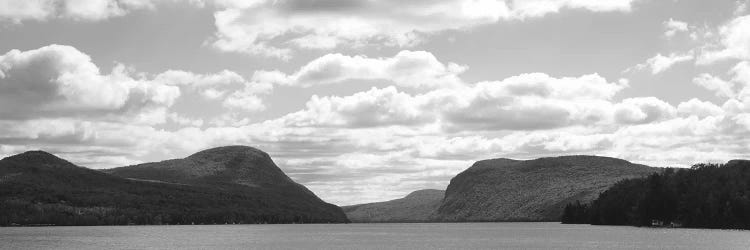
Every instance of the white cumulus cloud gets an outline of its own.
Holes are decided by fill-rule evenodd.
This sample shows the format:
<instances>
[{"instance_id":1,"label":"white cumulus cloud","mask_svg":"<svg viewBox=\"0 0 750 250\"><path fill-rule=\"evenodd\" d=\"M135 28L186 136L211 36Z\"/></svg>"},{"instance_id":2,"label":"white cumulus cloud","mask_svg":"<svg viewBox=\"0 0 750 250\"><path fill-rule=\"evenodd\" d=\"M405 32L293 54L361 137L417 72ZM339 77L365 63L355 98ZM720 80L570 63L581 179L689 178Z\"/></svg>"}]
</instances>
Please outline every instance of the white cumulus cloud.
<instances>
[{"instance_id":1,"label":"white cumulus cloud","mask_svg":"<svg viewBox=\"0 0 750 250\"><path fill-rule=\"evenodd\" d=\"M91 58L73 47L61 45L50 45L38 49L26 51L12 50L0 56L0 114L7 119L30 117L97 114L139 112L146 109L170 107L180 95L179 88L132 77L124 66L118 64L110 74L102 74L97 66L91 62Z\"/></svg>"},{"instance_id":2,"label":"white cumulus cloud","mask_svg":"<svg viewBox=\"0 0 750 250\"><path fill-rule=\"evenodd\" d=\"M681 21L670 18L669 20L663 23L664 27L666 30L664 34L667 38L671 38L675 36L675 35L679 33L688 32L690 27L686 22Z\"/></svg>"},{"instance_id":3,"label":"white cumulus cloud","mask_svg":"<svg viewBox=\"0 0 750 250\"><path fill-rule=\"evenodd\" d=\"M719 28L720 41L717 48L711 48L705 49L698 59L698 63L703 64L710 64L718 61L730 59L750 60L750 15L746 15L735 18Z\"/></svg>"},{"instance_id":4,"label":"white cumulus cloud","mask_svg":"<svg viewBox=\"0 0 750 250\"><path fill-rule=\"evenodd\" d=\"M257 71L253 77L253 81L260 82L303 87L339 83L346 80L388 80L399 86L421 89L433 89L463 85L458 75L464 72L467 67L452 63L443 64L433 54L423 51L402 51L391 58L370 58L362 56L348 56L340 54L328 54L318 58L306 64L293 74L287 74L277 71Z\"/></svg>"},{"instance_id":5,"label":"white cumulus cloud","mask_svg":"<svg viewBox=\"0 0 750 250\"><path fill-rule=\"evenodd\" d=\"M677 64L689 61L694 59L694 56L692 52L690 52L683 54L679 54L673 53L666 56L659 53L653 57L649 58L645 63L639 64L625 71L640 70L649 69L652 74L655 75L663 72L667 70Z\"/></svg>"}]
</instances>

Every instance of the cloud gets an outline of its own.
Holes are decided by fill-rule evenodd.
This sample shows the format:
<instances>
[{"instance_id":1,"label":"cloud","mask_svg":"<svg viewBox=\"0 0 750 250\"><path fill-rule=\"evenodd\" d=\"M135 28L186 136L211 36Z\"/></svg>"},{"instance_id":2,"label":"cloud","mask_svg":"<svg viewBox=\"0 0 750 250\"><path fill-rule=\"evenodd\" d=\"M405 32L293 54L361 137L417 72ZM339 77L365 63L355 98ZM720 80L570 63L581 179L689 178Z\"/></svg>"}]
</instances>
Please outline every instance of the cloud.
<instances>
[{"instance_id":1,"label":"cloud","mask_svg":"<svg viewBox=\"0 0 750 250\"><path fill-rule=\"evenodd\" d=\"M595 12L610 12L614 11L627 12L631 10L634 0L579 0L512 0L510 5L513 17L523 19L523 18L540 17L552 13L556 13L564 9L583 9Z\"/></svg>"},{"instance_id":2,"label":"cloud","mask_svg":"<svg viewBox=\"0 0 750 250\"><path fill-rule=\"evenodd\" d=\"M594 12L630 11L634 0L610 0L602 1L580 0L516 0L512 1L498 0L397 1L393 0L374 1L364 0L337 1L325 0L310 1L306 0L256 0L250 1L234 0L35 0L24 1L0 0L0 19L18 23L27 20L42 21L57 18L87 21L97 21L125 15L136 10L152 10L165 3L181 3L198 7L213 6L216 31L208 43L220 50L288 59L296 49L330 49L340 47L356 48L365 46L382 45L393 47L410 47L420 43L433 34L451 30L465 30L478 26L496 23L502 20L520 20L540 17L566 9L582 9Z\"/></svg>"},{"instance_id":3,"label":"cloud","mask_svg":"<svg viewBox=\"0 0 750 250\"><path fill-rule=\"evenodd\" d=\"M339 1L314 1L296 0L274 1L267 0L251 1L223 0L215 4L220 10L214 14L217 31L211 43L216 49L288 59L296 49L330 49L340 47L359 47L377 44L387 46L408 47L419 43L429 35L450 30L463 30L504 20L539 17L565 9L583 9L596 12L617 11L630 11L633 0L613 0L601 1L579 0L559 0L513 1L509 4L501 0L398 1L391 0L377 1L358 0L348 1L344 4Z\"/></svg>"},{"instance_id":4,"label":"cloud","mask_svg":"<svg viewBox=\"0 0 750 250\"><path fill-rule=\"evenodd\" d=\"M198 91L203 97L210 99L217 99L225 96L228 90L226 88L236 85L242 86L248 83L246 81L242 76L234 72L226 70L213 74L198 74L191 72L176 70L168 70L157 75L154 79L154 81L169 85L182 86L194 91Z\"/></svg>"},{"instance_id":5,"label":"cloud","mask_svg":"<svg viewBox=\"0 0 750 250\"><path fill-rule=\"evenodd\" d=\"M0 120L0 142L3 146L15 148L14 153L18 153L28 150L44 150L55 153L83 166L97 168L130 165L141 161L137 160L145 155L162 152L169 153L159 147L170 136L170 132L154 128L153 125L135 122L105 121L75 117L61 117L59 118L38 118L27 120Z\"/></svg>"},{"instance_id":6,"label":"cloud","mask_svg":"<svg viewBox=\"0 0 750 250\"><path fill-rule=\"evenodd\" d=\"M118 64L110 74L101 74L99 68L91 62L91 58L73 47L61 45L50 45L38 49L26 51L12 50L0 57L0 115L6 119L19 119L39 117L51 117L84 115L131 114L159 112L165 108L171 106L180 95L179 88L132 77L124 66Z\"/></svg>"},{"instance_id":7,"label":"cloud","mask_svg":"<svg viewBox=\"0 0 750 250\"><path fill-rule=\"evenodd\" d=\"M562 131L517 131L504 136L470 135L451 137L421 137L410 143L409 147L413 149L412 157L442 160L460 159L471 160L483 159L494 157L498 154L523 155L527 154L536 155L544 155L544 152L587 152L605 150L611 147L613 136L606 134L588 133L581 131Z\"/></svg>"},{"instance_id":8,"label":"cloud","mask_svg":"<svg viewBox=\"0 0 750 250\"><path fill-rule=\"evenodd\" d=\"M4 0L0 0L0 20L5 19L15 22L28 19L41 20L47 18L55 10L51 0L36 0L22 1Z\"/></svg>"},{"instance_id":9,"label":"cloud","mask_svg":"<svg viewBox=\"0 0 750 250\"><path fill-rule=\"evenodd\" d=\"M720 78L704 73L694 78L693 81L696 84L709 90L714 92L717 96L730 98L735 96L736 94L733 89L734 83L726 81Z\"/></svg>"},{"instance_id":10,"label":"cloud","mask_svg":"<svg viewBox=\"0 0 750 250\"><path fill-rule=\"evenodd\" d=\"M705 73L698 76L693 79L694 83L709 90L714 92L718 97L735 98L746 100L750 100L750 63L743 61L738 63L728 71L728 75L732 77L729 81L710 74Z\"/></svg>"},{"instance_id":11,"label":"cloud","mask_svg":"<svg viewBox=\"0 0 750 250\"><path fill-rule=\"evenodd\" d=\"M253 77L253 81L283 85L306 87L339 83L349 80L388 80L399 86L418 89L432 89L459 86L463 84L458 75L464 72L468 67L452 63L442 64L433 54L423 51L405 51L400 52L393 57L387 58L370 58L362 56L348 56L340 54L328 54L311 61L292 74L287 74L277 71L256 71Z\"/></svg>"},{"instance_id":12,"label":"cloud","mask_svg":"<svg viewBox=\"0 0 750 250\"><path fill-rule=\"evenodd\" d=\"M623 127L613 134L617 139L614 147L620 157L631 158L636 161L641 161L662 166L688 166L697 162L714 161L724 161L734 158L741 158L741 147L749 142L744 136L747 135L748 130L744 129L737 130L729 128L737 126L735 122L730 119L715 117L700 118L696 116L680 117L652 123Z\"/></svg>"},{"instance_id":13,"label":"cloud","mask_svg":"<svg viewBox=\"0 0 750 250\"><path fill-rule=\"evenodd\" d=\"M738 0L734 3L736 4L736 8L734 12L735 15L739 15L743 14L747 11L748 7L748 1L746 0Z\"/></svg>"},{"instance_id":14,"label":"cloud","mask_svg":"<svg viewBox=\"0 0 750 250\"><path fill-rule=\"evenodd\" d=\"M725 114L725 111L720 107L710 102L698 100L697 98L693 98L686 102L680 103L677 107L677 112L681 115L687 117L695 115L700 118L715 116L721 116Z\"/></svg>"},{"instance_id":15,"label":"cloud","mask_svg":"<svg viewBox=\"0 0 750 250\"><path fill-rule=\"evenodd\" d=\"M202 97L211 100L222 100L222 106L230 109L239 110L250 112L258 112L266 109L263 99L264 96L270 94L273 89L273 84L266 82L248 81L236 72L225 70L211 74L198 74L191 72L176 70L169 70L157 75L153 81L171 85L180 86L191 91L199 92Z\"/></svg>"},{"instance_id":16,"label":"cloud","mask_svg":"<svg viewBox=\"0 0 750 250\"><path fill-rule=\"evenodd\" d=\"M689 52L685 54L677 54L673 53L667 56L665 56L659 53L653 57L648 59L645 63L639 64L633 67L626 70L626 72L635 70L639 70L650 69L651 73L654 75L661 73L667 70L673 66L677 64L689 61L694 59L693 52Z\"/></svg>"},{"instance_id":17,"label":"cloud","mask_svg":"<svg viewBox=\"0 0 750 250\"><path fill-rule=\"evenodd\" d=\"M25 20L33 20L42 21L53 18L63 18L77 20L96 21L124 15L131 11L145 9L153 9L157 0L126 0L122 1L116 0L30 0L26 1L4 0L0 0L0 21L4 19L19 23Z\"/></svg>"},{"instance_id":18,"label":"cloud","mask_svg":"<svg viewBox=\"0 0 750 250\"><path fill-rule=\"evenodd\" d=\"M217 31L213 44L218 50L235 51L284 58L290 56L292 48L321 49L331 49L342 45L349 46L362 46L375 42L398 46L406 46L418 43L421 33L430 33L445 30L464 28L494 22L507 15L507 8L504 1L490 0L411 1L376 1L354 0L342 5L338 2L290 0L286 1L258 1L248 4L237 1L222 1L224 9L215 13ZM272 41L285 36L283 43L277 45Z\"/></svg>"},{"instance_id":19,"label":"cloud","mask_svg":"<svg viewBox=\"0 0 750 250\"><path fill-rule=\"evenodd\" d=\"M399 125L408 125L428 122L431 118L420 109L419 100L411 95L398 91L394 86L382 89L373 88L367 91L344 97L322 97L314 96L306 105L307 109L287 115L283 118L288 125L295 126L314 126L365 127Z\"/></svg>"},{"instance_id":20,"label":"cloud","mask_svg":"<svg viewBox=\"0 0 750 250\"><path fill-rule=\"evenodd\" d=\"M207 3L221 0L25 0L21 1L15 0L0 0L0 21L10 21L14 23L21 23L28 20L43 21L54 19L65 19L79 21L99 21L117 17L124 16L132 12L142 10L155 10L159 5L166 4L185 4L200 8L205 7Z\"/></svg>"},{"instance_id":21,"label":"cloud","mask_svg":"<svg viewBox=\"0 0 750 250\"><path fill-rule=\"evenodd\" d=\"M733 76L732 80L736 82L741 84L745 88L750 87L750 62L746 61L744 61L737 64L731 69L729 73Z\"/></svg>"},{"instance_id":22,"label":"cloud","mask_svg":"<svg viewBox=\"0 0 750 250\"><path fill-rule=\"evenodd\" d=\"M443 88L415 95L400 92L393 86L382 89L375 88L349 96L313 97L306 105L306 109L290 114L282 118L285 124L292 126L301 126L374 127L400 125L421 125L439 122L447 130L526 130L545 129L592 123L608 119L609 100L627 85L619 83L609 83L603 78L597 75L586 75L575 78L555 78L539 73L515 76L496 82L482 82L457 88Z\"/></svg>"},{"instance_id":23,"label":"cloud","mask_svg":"<svg viewBox=\"0 0 750 250\"><path fill-rule=\"evenodd\" d=\"M174 112L172 113L167 114L167 118L171 121L182 126L186 126L199 127L203 126L205 120L201 119L192 119L181 115L177 113Z\"/></svg>"},{"instance_id":24,"label":"cloud","mask_svg":"<svg viewBox=\"0 0 750 250\"><path fill-rule=\"evenodd\" d=\"M734 19L719 28L720 42L719 40L718 48L709 48L704 50L698 59L698 64L711 64L719 61L731 59L750 60L750 15L741 16Z\"/></svg>"},{"instance_id":25,"label":"cloud","mask_svg":"<svg viewBox=\"0 0 750 250\"><path fill-rule=\"evenodd\" d=\"M736 65L728 72L732 77L731 81L734 82L738 89L736 98L743 101L746 105L750 104L750 62L744 61L740 62Z\"/></svg>"},{"instance_id":26,"label":"cloud","mask_svg":"<svg viewBox=\"0 0 750 250\"><path fill-rule=\"evenodd\" d=\"M671 18L669 20L664 22L663 25L666 30L664 34L667 38L671 38L675 36L678 33L684 32L688 32L689 30L689 26L686 22L675 20Z\"/></svg>"},{"instance_id":27,"label":"cloud","mask_svg":"<svg viewBox=\"0 0 750 250\"><path fill-rule=\"evenodd\" d=\"M465 129L490 129L529 130L554 128L582 124L591 124L606 119L610 99L627 85L615 83L609 83L603 78L597 75L586 75L579 77L554 78L542 73L534 73L510 77L498 82L480 82L473 87L461 92L444 92L433 95L438 97L432 102L442 110L443 118L449 123L448 130Z\"/></svg>"},{"instance_id":28,"label":"cloud","mask_svg":"<svg viewBox=\"0 0 750 250\"><path fill-rule=\"evenodd\" d=\"M420 94L409 94L398 91L396 87L380 89L375 88L349 96L313 97L306 105L306 109L282 117L285 125L301 127L372 127L434 124L438 122L445 130L527 130L546 129L593 123L609 119L611 113L607 108L612 106L611 101L614 95L627 86L626 82L609 83L597 74L575 77L555 78L542 73L524 74L494 82L464 83L456 74L464 70L449 70L459 66L447 66L436 59L431 53L403 51L391 58L367 58L359 56L354 57L337 54L323 56L308 63L293 74L289 75L276 71L260 71L255 73L253 80L283 85L310 86L340 82L349 79L391 80L395 85L410 88L419 88L430 82L428 91Z\"/></svg>"},{"instance_id":29,"label":"cloud","mask_svg":"<svg viewBox=\"0 0 750 250\"><path fill-rule=\"evenodd\" d=\"M73 119L58 118L56 119L38 119L20 122L4 120L0 122L2 129L0 129L0 140L5 143L20 142L31 140L37 143L70 144L80 144L95 141L97 134L91 122L79 122Z\"/></svg>"},{"instance_id":30,"label":"cloud","mask_svg":"<svg viewBox=\"0 0 750 250\"><path fill-rule=\"evenodd\" d=\"M640 97L636 98L628 98L617 104L614 111L615 121L626 124L636 124L651 123L656 121L665 120L674 117L676 111L673 106L655 97Z\"/></svg>"},{"instance_id":31,"label":"cloud","mask_svg":"<svg viewBox=\"0 0 750 250\"><path fill-rule=\"evenodd\" d=\"M147 73L139 72L118 63L109 74L102 74L98 66L94 64L89 56L73 47L62 45L50 45L41 48L27 51L12 50L0 56L0 119L23 120L46 118L76 117L101 121L125 121L133 123L160 124L170 121L179 124L202 124L202 121L189 121L184 116L168 111L183 94L196 93L209 101L220 102L221 106L240 111L255 112L265 109L263 97L271 92L273 88L272 84L248 81L237 73L226 70L215 73L201 74L178 70L168 70L149 78Z\"/></svg>"},{"instance_id":32,"label":"cloud","mask_svg":"<svg viewBox=\"0 0 750 250\"><path fill-rule=\"evenodd\" d=\"M227 108L241 110L249 112L257 112L265 110L266 106L264 102L260 96L266 94L271 90L271 86L266 84L254 84L250 83L252 84L247 85L243 90L235 92L228 96L222 103L223 106Z\"/></svg>"}]
</instances>

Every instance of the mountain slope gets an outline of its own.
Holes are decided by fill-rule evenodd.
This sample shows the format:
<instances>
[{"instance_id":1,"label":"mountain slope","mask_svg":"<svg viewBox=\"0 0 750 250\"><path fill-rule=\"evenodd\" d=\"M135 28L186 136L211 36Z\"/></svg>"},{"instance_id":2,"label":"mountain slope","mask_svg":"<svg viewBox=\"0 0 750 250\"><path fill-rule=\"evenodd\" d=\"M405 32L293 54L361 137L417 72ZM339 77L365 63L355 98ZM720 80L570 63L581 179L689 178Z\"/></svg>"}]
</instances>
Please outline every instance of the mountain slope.
<instances>
[{"instance_id":1,"label":"mountain slope","mask_svg":"<svg viewBox=\"0 0 750 250\"><path fill-rule=\"evenodd\" d=\"M166 182L191 184L206 183L226 183L237 184L252 187L272 187L296 184L278 168L267 153L251 147L241 146L227 146L204 150L182 159L176 159L111 169L104 171L114 175L126 178L157 180Z\"/></svg>"},{"instance_id":2,"label":"mountain slope","mask_svg":"<svg viewBox=\"0 0 750 250\"><path fill-rule=\"evenodd\" d=\"M160 179L145 175L130 179L107 173L117 171L110 170L103 172L80 167L45 152L31 151L0 160L0 225L28 224L83 225L155 224L276 223L309 222L324 223L348 221L340 208L322 201L306 188L292 181L277 168L267 155L261 151L246 147L229 147L216 151L208 150L196 155L206 162L194 161L195 165L174 166L177 173L202 173L181 179L171 178ZM251 165L247 163L266 163L263 165ZM206 169L222 170L208 173ZM238 174L229 178L228 174Z\"/></svg>"},{"instance_id":3,"label":"mountain slope","mask_svg":"<svg viewBox=\"0 0 750 250\"><path fill-rule=\"evenodd\" d=\"M445 191L441 190L426 189L415 191L403 198L389 201L356 205L342 207L351 222L421 222L428 221L430 217L435 213L443 198Z\"/></svg>"},{"instance_id":4,"label":"mountain slope","mask_svg":"<svg viewBox=\"0 0 750 250\"><path fill-rule=\"evenodd\" d=\"M446 191L445 197L434 219L444 221L558 221L565 205L576 200L587 202L596 198L599 194L618 181L623 179L639 177L660 171L660 169L631 163L622 159L592 156L564 156L522 161L507 159L496 159L479 161L452 179Z\"/></svg>"}]
</instances>

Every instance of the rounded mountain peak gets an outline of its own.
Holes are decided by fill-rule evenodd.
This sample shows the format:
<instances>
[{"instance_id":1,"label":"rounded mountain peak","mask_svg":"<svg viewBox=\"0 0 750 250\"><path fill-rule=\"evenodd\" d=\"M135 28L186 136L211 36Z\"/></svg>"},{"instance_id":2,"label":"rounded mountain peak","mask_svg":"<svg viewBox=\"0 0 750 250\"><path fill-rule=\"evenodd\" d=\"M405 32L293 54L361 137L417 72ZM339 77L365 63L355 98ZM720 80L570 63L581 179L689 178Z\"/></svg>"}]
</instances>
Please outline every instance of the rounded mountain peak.
<instances>
[{"instance_id":1,"label":"rounded mountain peak","mask_svg":"<svg viewBox=\"0 0 750 250\"><path fill-rule=\"evenodd\" d=\"M7 157L2 160L7 161L11 161L22 162L28 164L36 164L58 166L74 166L73 164L50 153L39 150L34 151L29 151L19 154L13 156Z\"/></svg>"},{"instance_id":2,"label":"rounded mountain peak","mask_svg":"<svg viewBox=\"0 0 750 250\"><path fill-rule=\"evenodd\" d=\"M431 196L440 196L444 195L445 190L429 189L422 189L424 190L420 190L414 191L408 194L405 198L415 198Z\"/></svg>"},{"instance_id":3,"label":"rounded mountain peak","mask_svg":"<svg viewBox=\"0 0 750 250\"><path fill-rule=\"evenodd\" d=\"M251 186L259 186L283 184L293 182L274 162L269 155L265 152L255 148L247 146L234 145L236 146L224 146L204 150L189 156L177 165L182 165L181 171L193 178L198 178L215 181L236 183Z\"/></svg>"},{"instance_id":4,"label":"rounded mountain peak","mask_svg":"<svg viewBox=\"0 0 750 250\"><path fill-rule=\"evenodd\" d=\"M237 145L233 146L225 146L208 149L198 152L182 159L175 159L158 162L148 163L113 169L109 172L120 177L150 180L155 180L176 183L231 183L249 186L270 186L289 185L293 182L273 161L267 153L253 147Z\"/></svg>"},{"instance_id":5,"label":"rounded mountain peak","mask_svg":"<svg viewBox=\"0 0 750 250\"><path fill-rule=\"evenodd\" d=\"M187 157L187 159L194 160L201 160L214 161L218 162L231 160L239 158L245 158L251 160L258 160L268 158L270 159L270 156L265 152L255 148L248 146L236 145L231 146L225 146L208 149L198 152Z\"/></svg>"},{"instance_id":6,"label":"rounded mountain peak","mask_svg":"<svg viewBox=\"0 0 750 250\"><path fill-rule=\"evenodd\" d=\"M612 166L622 166L635 165L628 161L621 159L609 157L602 156L586 155L566 155L568 156L546 157L540 158L532 160L525 161L524 164L530 165L534 165L541 166L539 165L550 166L578 166L589 167Z\"/></svg>"}]
</instances>

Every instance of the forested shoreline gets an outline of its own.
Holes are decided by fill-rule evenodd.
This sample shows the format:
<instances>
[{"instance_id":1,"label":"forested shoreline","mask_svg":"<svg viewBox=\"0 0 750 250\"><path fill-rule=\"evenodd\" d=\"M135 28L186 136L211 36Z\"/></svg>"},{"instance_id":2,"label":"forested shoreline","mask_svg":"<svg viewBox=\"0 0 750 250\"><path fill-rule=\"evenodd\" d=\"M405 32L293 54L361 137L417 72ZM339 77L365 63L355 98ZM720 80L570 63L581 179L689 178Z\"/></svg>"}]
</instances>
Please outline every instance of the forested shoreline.
<instances>
[{"instance_id":1,"label":"forested shoreline","mask_svg":"<svg viewBox=\"0 0 750 250\"><path fill-rule=\"evenodd\" d=\"M591 203L576 202L568 204L565 208L561 219L562 223L573 224L652 226L700 228L750 229L750 160L735 160L724 164L697 164L688 169L667 168L663 172L653 174L647 177L623 180L612 186Z\"/></svg>"}]
</instances>

